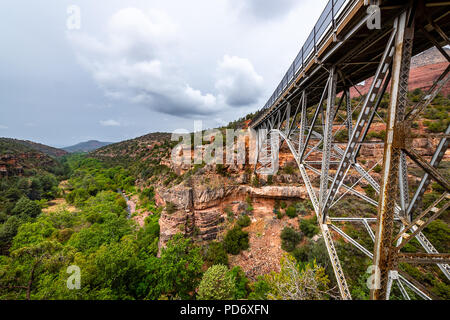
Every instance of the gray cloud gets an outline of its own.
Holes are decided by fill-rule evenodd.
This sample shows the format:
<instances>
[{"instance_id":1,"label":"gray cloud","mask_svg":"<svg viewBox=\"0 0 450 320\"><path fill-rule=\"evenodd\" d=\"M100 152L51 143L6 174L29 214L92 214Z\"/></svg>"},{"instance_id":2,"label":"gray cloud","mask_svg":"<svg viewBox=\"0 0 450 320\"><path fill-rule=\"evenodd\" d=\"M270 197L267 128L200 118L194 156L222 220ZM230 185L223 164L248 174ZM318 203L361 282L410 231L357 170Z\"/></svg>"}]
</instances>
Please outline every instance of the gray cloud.
<instances>
[{"instance_id":1,"label":"gray cloud","mask_svg":"<svg viewBox=\"0 0 450 320\"><path fill-rule=\"evenodd\" d=\"M236 119L261 107L272 92L297 53L323 8L327 0L299 0L294 3L281 1L230 0L162 1L130 0L125 3L137 9L125 8L123 0L76 0L81 10L81 30L66 29L67 7L74 2L67 0L54 1L0 0L0 11L6 13L0 23L0 36L3 40L0 55L0 132L11 137L26 139L57 146L67 146L86 140L118 141L157 131L171 131L178 128L193 129L192 118L202 119L206 127L213 127ZM117 120L121 126L102 126L100 121Z\"/></svg>"},{"instance_id":2,"label":"gray cloud","mask_svg":"<svg viewBox=\"0 0 450 320\"><path fill-rule=\"evenodd\" d=\"M236 57L225 56L218 66L218 78L216 86L219 94L205 93L198 89L194 88L181 77L179 71L182 66L173 63L174 54L169 52L177 43L177 25L171 21L169 17L161 12L153 10L145 12L135 8L127 8L119 11L109 19L106 39L100 40L84 33L69 33L69 39L78 54L79 61L86 69L90 71L94 79L110 98L130 101L136 104L140 104L162 113L188 117L214 114L230 105L234 107L249 105L257 101L262 93L262 77L256 73L253 66L249 60Z\"/></svg>"},{"instance_id":3,"label":"gray cloud","mask_svg":"<svg viewBox=\"0 0 450 320\"><path fill-rule=\"evenodd\" d=\"M253 66L249 60L233 56L225 55L223 59L219 64L218 71L218 79L216 83L216 87L229 105L235 107L250 105L258 101L262 92L263 78L255 71Z\"/></svg>"}]
</instances>

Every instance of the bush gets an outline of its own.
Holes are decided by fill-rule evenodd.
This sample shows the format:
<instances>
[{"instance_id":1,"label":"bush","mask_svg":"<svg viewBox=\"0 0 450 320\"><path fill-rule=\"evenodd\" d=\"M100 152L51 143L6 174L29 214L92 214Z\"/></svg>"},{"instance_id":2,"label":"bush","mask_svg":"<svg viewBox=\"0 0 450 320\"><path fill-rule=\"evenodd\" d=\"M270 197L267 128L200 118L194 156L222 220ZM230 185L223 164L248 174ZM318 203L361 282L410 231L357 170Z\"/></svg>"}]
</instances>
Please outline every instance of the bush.
<instances>
[{"instance_id":1,"label":"bush","mask_svg":"<svg viewBox=\"0 0 450 320\"><path fill-rule=\"evenodd\" d=\"M238 219L237 224L237 225L243 228L246 227L248 227L251 223L250 217L247 215L243 215Z\"/></svg>"},{"instance_id":2,"label":"bush","mask_svg":"<svg viewBox=\"0 0 450 320\"><path fill-rule=\"evenodd\" d=\"M348 136L348 130L344 129L339 131L338 131L335 136L335 140L338 142L343 142L347 141L349 137Z\"/></svg>"},{"instance_id":3,"label":"bush","mask_svg":"<svg viewBox=\"0 0 450 320\"><path fill-rule=\"evenodd\" d=\"M273 211L273 212L276 216L278 219L282 219L283 215L283 213L278 209L274 208Z\"/></svg>"},{"instance_id":4,"label":"bush","mask_svg":"<svg viewBox=\"0 0 450 320\"><path fill-rule=\"evenodd\" d=\"M227 206L224 210L227 215L227 218L229 222L232 222L234 219L234 213L231 208L230 206Z\"/></svg>"},{"instance_id":5,"label":"bush","mask_svg":"<svg viewBox=\"0 0 450 320\"><path fill-rule=\"evenodd\" d=\"M297 202L296 204L295 202L295 207L297 215L299 214L302 215L307 215L311 209L310 207L310 203L306 203L306 204L303 202Z\"/></svg>"},{"instance_id":6,"label":"bush","mask_svg":"<svg viewBox=\"0 0 450 320\"><path fill-rule=\"evenodd\" d=\"M296 207L295 207L292 205L290 205L290 206L286 208L285 212L288 217L293 218L297 217L298 213L297 212Z\"/></svg>"},{"instance_id":7,"label":"bush","mask_svg":"<svg viewBox=\"0 0 450 320\"><path fill-rule=\"evenodd\" d=\"M382 170L382 166L378 164L374 167L373 171L377 173L380 173Z\"/></svg>"},{"instance_id":8,"label":"bush","mask_svg":"<svg viewBox=\"0 0 450 320\"><path fill-rule=\"evenodd\" d=\"M207 263L209 266L221 264L222 265L228 265L228 256L223 244L220 242L214 241L209 244L209 245L207 250L205 259Z\"/></svg>"},{"instance_id":9,"label":"bush","mask_svg":"<svg viewBox=\"0 0 450 320\"><path fill-rule=\"evenodd\" d=\"M372 131L367 134L367 139L369 140L374 138L379 139L384 141L385 139L386 134L385 130L381 130L380 132L376 132Z\"/></svg>"},{"instance_id":10,"label":"bush","mask_svg":"<svg viewBox=\"0 0 450 320\"><path fill-rule=\"evenodd\" d=\"M267 296L270 291L270 287L268 283L266 282L262 276L258 276L258 281L252 283L251 287L252 291L249 295L248 298L250 300L266 300Z\"/></svg>"},{"instance_id":11,"label":"bush","mask_svg":"<svg viewBox=\"0 0 450 320\"><path fill-rule=\"evenodd\" d=\"M230 300L234 298L235 288L235 281L232 275L228 272L228 268L223 265L214 265L207 270L203 276L199 286L197 300Z\"/></svg>"},{"instance_id":12,"label":"bush","mask_svg":"<svg viewBox=\"0 0 450 320\"><path fill-rule=\"evenodd\" d=\"M174 204L171 202L167 202L166 205L166 212L169 214L171 214L175 212L176 211L176 207L175 204Z\"/></svg>"},{"instance_id":13,"label":"bush","mask_svg":"<svg viewBox=\"0 0 450 320\"><path fill-rule=\"evenodd\" d=\"M222 164L216 164L216 173L219 174L223 176L227 176L228 172L227 173L227 168Z\"/></svg>"},{"instance_id":14,"label":"bush","mask_svg":"<svg viewBox=\"0 0 450 320\"><path fill-rule=\"evenodd\" d=\"M240 251L245 250L249 248L249 244L248 233L243 231L240 227L237 226L232 229L228 231L224 239L224 247L227 252L231 254L236 255L240 253Z\"/></svg>"},{"instance_id":15,"label":"bush","mask_svg":"<svg viewBox=\"0 0 450 320\"><path fill-rule=\"evenodd\" d=\"M433 122L429 121L425 121L424 124L425 125L427 126L428 131L432 132L433 133L437 133L444 132L448 125L448 121L440 119L438 120Z\"/></svg>"},{"instance_id":16,"label":"bush","mask_svg":"<svg viewBox=\"0 0 450 320\"><path fill-rule=\"evenodd\" d=\"M41 209L39 205L33 201L24 196L24 197L20 198L19 200L12 211L13 214L24 218L34 218L38 216L41 212Z\"/></svg>"},{"instance_id":17,"label":"bush","mask_svg":"<svg viewBox=\"0 0 450 320\"><path fill-rule=\"evenodd\" d=\"M252 186L255 187L259 187L260 184L259 179L257 175L255 175L252 180Z\"/></svg>"},{"instance_id":18,"label":"bush","mask_svg":"<svg viewBox=\"0 0 450 320\"><path fill-rule=\"evenodd\" d=\"M245 299L248 295L249 290L248 285L249 281L244 272L240 266L235 266L230 270L229 274L234 278L235 282L235 292L234 299Z\"/></svg>"},{"instance_id":19,"label":"bush","mask_svg":"<svg viewBox=\"0 0 450 320\"><path fill-rule=\"evenodd\" d=\"M310 249L309 246L305 246L298 247L294 249L291 253L294 256L298 263L305 263L309 261L309 253Z\"/></svg>"},{"instance_id":20,"label":"bush","mask_svg":"<svg viewBox=\"0 0 450 320\"><path fill-rule=\"evenodd\" d=\"M376 192L374 188L370 185L368 185L365 187L362 188L364 189L367 196L374 199L375 197L376 199Z\"/></svg>"},{"instance_id":21,"label":"bush","mask_svg":"<svg viewBox=\"0 0 450 320\"><path fill-rule=\"evenodd\" d=\"M282 245L281 244L282 249L288 252L292 252L300 241L302 240L302 234L289 227L285 227L282 231L281 233Z\"/></svg>"},{"instance_id":22,"label":"bush","mask_svg":"<svg viewBox=\"0 0 450 320\"><path fill-rule=\"evenodd\" d=\"M316 218L317 217L314 217L310 219L301 219L299 225L300 223L300 229L306 236L310 238L312 237L319 232L319 229L317 225Z\"/></svg>"},{"instance_id":23,"label":"bush","mask_svg":"<svg viewBox=\"0 0 450 320\"><path fill-rule=\"evenodd\" d=\"M291 165L287 165L283 168L283 172L287 174L294 174L295 170L294 167L290 166Z\"/></svg>"}]
</instances>

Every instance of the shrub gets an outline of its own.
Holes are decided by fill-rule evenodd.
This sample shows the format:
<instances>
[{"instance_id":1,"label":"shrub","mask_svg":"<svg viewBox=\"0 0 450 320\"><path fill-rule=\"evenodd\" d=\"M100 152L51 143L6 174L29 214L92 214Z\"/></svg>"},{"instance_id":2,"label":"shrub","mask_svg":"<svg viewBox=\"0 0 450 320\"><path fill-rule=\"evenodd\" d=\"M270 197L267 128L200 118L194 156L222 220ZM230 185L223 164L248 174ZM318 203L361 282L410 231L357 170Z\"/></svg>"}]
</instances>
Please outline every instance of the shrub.
<instances>
[{"instance_id":1,"label":"shrub","mask_svg":"<svg viewBox=\"0 0 450 320\"><path fill-rule=\"evenodd\" d=\"M259 179L257 175L254 175L254 176L252 180L252 186L255 187L259 187L260 184Z\"/></svg>"},{"instance_id":2,"label":"shrub","mask_svg":"<svg viewBox=\"0 0 450 320\"><path fill-rule=\"evenodd\" d=\"M209 244L209 245L207 250L205 259L207 263L209 266L221 264L222 265L228 265L228 256L223 244L220 242L214 241Z\"/></svg>"},{"instance_id":3,"label":"shrub","mask_svg":"<svg viewBox=\"0 0 450 320\"><path fill-rule=\"evenodd\" d=\"M176 211L176 207L174 203L170 202L167 202L166 205L166 211L168 214L172 214L173 213Z\"/></svg>"},{"instance_id":4,"label":"shrub","mask_svg":"<svg viewBox=\"0 0 450 320\"><path fill-rule=\"evenodd\" d=\"M364 189L367 196L371 198L375 198L376 196L376 192L374 188L370 185L368 185L365 187L362 188Z\"/></svg>"},{"instance_id":5,"label":"shrub","mask_svg":"<svg viewBox=\"0 0 450 320\"><path fill-rule=\"evenodd\" d=\"M234 298L235 288L235 282L233 276L228 272L228 268L223 265L214 265L207 270L203 276L199 286L197 300L230 300Z\"/></svg>"},{"instance_id":6,"label":"shrub","mask_svg":"<svg viewBox=\"0 0 450 320\"><path fill-rule=\"evenodd\" d=\"M308 262L309 258L309 253L310 249L309 246L305 245L306 246L301 246L294 249L291 253L294 256L298 263L304 263Z\"/></svg>"},{"instance_id":7,"label":"shrub","mask_svg":"<svg viewBox=\"0 0 450 320\"><path fill-rule=\"evenodd\" d=\"M229 272L230 275L234 278L235 284L235 292L234 299L245 299L248 295L249 289L248 285L249 281L245 274L240 266L234 266Z\"/></svg>"},{"instance_id":8,"label":"shrub","mask_svg":"<svg viewBox=\"0 0 450 320\"><path fill-rule=\"evenodd\" d=\"M317 227L316 217L314 217L310 219L301 219L299 225L300 223L300 229L306 236L310 238L312 237L319 232L318 225Z\"/></svg>"},{"instance_id":9,"label":"shrub","mask_svg":"<svg viewBox=\"0 0 450 320\"><path fill-rule=\"evenodd\" d=\"M302 234L289 227L285 227L282 231L281 233L282 245L281 244L282 249L288 252L292 252L295 248L302 238Z\"/></svg>"},{"instance_id":10,"label":"shrub","mask_svg":"<svg viewBox=\"0 0 450 320\"><path fill-rule=\"evenodd\" d=\"M227 173L227 168L222 164L216 164L216 173L219 174L223 176L227 176L228 172Z\"/></svg>"},{"instance_id":11,"label":"shrub","mask_svg":"<svg viewBox=\"0 0 450 320\"><path fill-rule=\"evenodd\" d=\"M425 121L424 123L427 127L428 131L432 132L433 133L438 133L442 132L446 129L448 125L447 121L439 119L439 120L433 122L429 121Z\"/></svg>"},{"instance_id":12,"label":"shrub","mask_svg":"<svg viewBox=\"0 0 450 320\"><path fill-rule=\"evenodd\" d=\"M267 300L267 295L270 291L270 287L268 283L266 282L262 276L259 276L257 281L251 284L251 288L252 292L249 294L248 299L251 300Z\"/></svg>"},{"instance_id":13,"label":"shrub","mask_svg":"<svg viewBox=\"0 0 450 320\"><path fill-rule=\"evenodd\" d=\"M231 254L235 255L239 254L241 250L245 250L249 248L249 244L248 233L243 231L240 227L237 226L232 229L228 231L224 239L224 247L227 252Z\"/></svg>"},{"instance_id":14,"label":"shrub","mask_svg":"<svg viewBox=\"0 0 450 320\"><path fill-rule=\"evenodd\" d=\"M377 173L380 173L382 170L382 166L378 164L374 167L373 171Z\"/></svg>"},{"instance_id":15,"label":"shrub","mask_svg":"<svg viewBox=\"0 0 450 320\"><path fill-rule=\"evenodd\" d=\"M367 139L369 139L369 140L374 138L382 140L386 139L385 138L386 134L385 130L381 130L380 132L376 132L372 131L367 134Z\"/></svg>"},{"instance_id":16,"label":"shrub","mask_svg":"<svg viewBox=\"0 0 450 320\"><path fill-rule=\"evenodd\" d=\"M230 206L227 206L224 210L227 215L227 218L229 222L233 221L234 219L234 213L231 208Z\"/></svg>"},{"instance_id":17,"label":"shrub","mask_svg":"<svg viewBox=\"0 0 450 320\"><path fill-rule=\"evenodd\" d=\"M273 183L273 175L269 175L267 178L267 183L268 185L272 185Z\"/></svg>"},{"instance_id":18,"label":"shrub","mask_svg":"<svg viewBox=\"0 0 450 320\"><path fill-rule=\"evenodd\" d=\"M251 223L250 217L247 215L243 215L238 219L237 224L237 225L243 228L244 227L248 227Z\"/></svg>"},{"instance_id":19,"label":"shrub","mask_svg":"<svg viewBox=\"0 0 450 320\"><path fill-rule=\"evenodd\" d=\"M38 216L41 212L41 209L39 205L33 201L24 196L23 197L19 199L14 208L12 211L13 214L24 218L34 218Z\"/></svg>"},{"instance_id":20,"label":"shrub","mask_svg":"<svg viewBox=\"0 0 450 320\"><path fill-rule=\"evenodd\" d=\"M308 203L304 204L303 202L297 202L295 205L295 209L297 214L304 215L305 215L309 212L310 208Z\"/></svg>"},{"instance_id":21,"label":"shrub","mask_svg":"<svg viewBox=\"0 0 450 320\"><path fill-rule=\"evenodd\" d=\"M283 168L283 172L287 174L294 174L295 170L294 167L290 166L291 165L287 165Z\"/></svg>"},{"instance_id":22,"label":"shrub","mask_svg":"<svg viewBox=\"0 0 450 320\"><path fill-rule=\"evenodd\" d=\"M344 142L348 140L348 130L344 129L337 132L335 136L335 140L338 142Z\"/></svg>"},{"instance_id":23,"label":"shrub","mask_svg":"<svg viewBox=\"0 0 450 320\"><path fill-rule=\"evenodd\" d=\"M288 217L293 218L297 217L298 213L297 212L296 207L295 207L292 205L290 205L290 206L286 208L285 212Z\"/></svg>"},{"instance_id":24,"label":"shrub","mask_svg":"<svg viewBox=\"0 0 450 320\"><path fill-rule=\"evenodd\" d=\"M274 208L273 211L273 212L276 216L278 219L282 219L283 215L283 213L278 209Z\"/></svg>"}]
</instances>

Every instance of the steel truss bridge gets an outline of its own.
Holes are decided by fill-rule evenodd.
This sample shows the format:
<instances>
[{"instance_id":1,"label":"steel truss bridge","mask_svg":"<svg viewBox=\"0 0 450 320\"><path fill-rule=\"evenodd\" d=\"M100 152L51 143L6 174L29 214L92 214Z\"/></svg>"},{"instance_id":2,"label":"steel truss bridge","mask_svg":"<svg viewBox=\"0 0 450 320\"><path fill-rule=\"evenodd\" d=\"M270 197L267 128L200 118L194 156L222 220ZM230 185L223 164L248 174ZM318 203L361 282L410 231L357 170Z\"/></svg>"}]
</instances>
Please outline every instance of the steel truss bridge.
<instances>
[{"instance_id":1,"label":"steel truss bridge","mask_svg":"<svg viewBox=\"0 0 450 320\"><path fill-rule=\"evenodd\" d=\"M403 297L409 300L411 291L423 299L435 298L421 283L399 269L399 263L424 264L436 264L445 276L450 279L450 254L438 252L422 232L429 224L447 210L450 204L450 183L437 168L447 151L450 126L442 133L426 135L430 139L440 139L432 158L420 155L412 146L413 139L425 137L413 133L411 129L413 123L429 105L449 79L450 64L415 105L408 107L408 85L411 57L435 46L446 59L450 59L443 47L450 44L448 34L450 27L450 3L445 1L406 1L330 0L304 45L273 94L249 126L257 132L257 164L254 168L258 174L273 174L278 168L278 153L282 144L286 143L296 162L314 208L333 268L342 300L352 298L334 243L335 239L341 236L373 261L374 286L370 290L371 299L389 299L392 287L397 286ZM360 158L360 150L370 143L366 137L373 124L382 122L385 126L384 151L378 162L367 165ZM332 208L349 194L378 208L372 217L363 212L357 217L334 216ZM366 248L343 231L341 223L352 223L364 226L374 244L373 248ZM429 208L422 208L422 197L433 181L442 186L442 194ZM357 84L372 77L372 81L367 95L361 95L358 105L352 105L350 90L358 90ZM422 175L414 189L408 185L408 167L420 168ZM368 6L378 6L381 17L381 29L369 29L367 22L376 18L377 10L368 11ZM410 253L400 250L414 238L423 248L420 253ZM380 106L385 92L389 92L386 120L379 116ZM378 195L378 200L369 197L358 188L362 183L370 185ZM341 131L347 131L347 142L336 141L335 137ZM376 179L373 170L377 163L383 167ZM350 175L360 177L357 181L350 179Z\"/></svg>"}]
</instances>

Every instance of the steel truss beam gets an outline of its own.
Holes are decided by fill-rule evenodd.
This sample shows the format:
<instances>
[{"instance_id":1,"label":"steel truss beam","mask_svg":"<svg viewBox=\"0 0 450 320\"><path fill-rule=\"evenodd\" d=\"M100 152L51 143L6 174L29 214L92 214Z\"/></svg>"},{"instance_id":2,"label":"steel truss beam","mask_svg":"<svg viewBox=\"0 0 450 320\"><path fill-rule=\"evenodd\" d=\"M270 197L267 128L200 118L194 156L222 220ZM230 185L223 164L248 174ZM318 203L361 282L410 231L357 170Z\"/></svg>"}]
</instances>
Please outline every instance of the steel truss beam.
<instances>
[{"instance_id":1,"label":"steel truss beam","mask_svg":"<svg viewBox=\"0 0 450 320\"><path fill-rule=\"evenodd\" d=\"M321 64L322 71L319 82L311 78L318 71L315 69L310 73L271 110L258 119L257 128L265 128L266 132L258 135L258 173L271 174L276 173L279 147L285 142L297 163L315 212L342 298L352 299L333 241L335 235L342 237L372 260L382 287L371 290L371 299L389 299L392 286L396 285L405 299L411 298L407 287L424 300L433 297L425 288L398 269L398 262L417 263L431 263L437 265L450 280L449 254L439 253L422 233L425 227L449 207L448 194L444 195L424 212L416 214L420 205L421 199L432 178L448 191L450 184L437 169L449 145L450 125L445 133L432 136L441 139L430 163L410 147L411 140L420 137L409 132L411 124L432 101L450 79L450 64L416 105L407 111L408 78L414 35L414 10L405 5L405 11L391 22L392 29L382 29L383 36L376 39L384 42L384 52L374 56L369 64L378 64L372 83L365 98L353 109L351 104L350 87L357 89L344 72L351 69L348 56L340 59L334 64ZM377 112L389 84L391 88L386 127L381 185L371 174L373 168L365 169L358 161L358 156L372 123L377 115L383 121ZM362 217L329 217L330 209L348 194L353 195L377 207L378 213L376 218ZM373 253L336 226L334 222L356 222L363 226L374 243ZM409 159L414 162L425 171L416 191L410 198L408 178ZM413 238L417 239L427 252L422 254L407 254L399 251ZM357 190L357 186L363 180L367 181L379 196L378 202ZM339 142L333 139L342 128L349 132L348 142ZM319 176L320 186L312 185L311 174ZM352 115L359 108L359 115L353 124ZM401 230L394 235L394 221ZM373 42L363 46L362 50L374 46ZM354 32L361 27L360 23L349 32ZM311 106L314 110L308 120L309 110ZM319 103L312 107L311 99ZM324 61L331 55L331 51L326 54ZM355 172L360 177L353 181ZM342 120L340 126L336 132L336 125ZM346 179L351 168L352 176ZM375 230L369 223L376 224ZM313 83L304 85L308 81Z\"/></svg>"}]
</instances>

